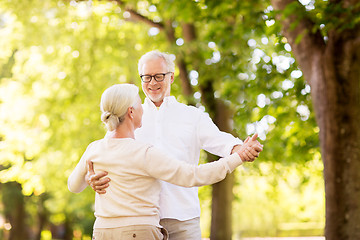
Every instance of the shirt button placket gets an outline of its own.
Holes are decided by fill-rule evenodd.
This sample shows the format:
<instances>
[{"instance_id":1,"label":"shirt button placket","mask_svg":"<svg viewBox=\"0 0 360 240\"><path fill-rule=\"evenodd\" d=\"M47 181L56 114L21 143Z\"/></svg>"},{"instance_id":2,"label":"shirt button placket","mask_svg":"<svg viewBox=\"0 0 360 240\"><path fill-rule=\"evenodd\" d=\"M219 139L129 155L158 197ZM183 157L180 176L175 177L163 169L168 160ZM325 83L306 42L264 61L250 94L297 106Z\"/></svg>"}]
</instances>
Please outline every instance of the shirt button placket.
<instances>
[{"instance_id":1,"label":"shirt button placket","mask_svg":"<svg viewBox=\"0 0 360 240\"><path fill-rule=\"evenodd\" d=\"M161 141L161 120L162 114L159 112L158 112L156 120L156 141L158 146L160 145Z\"/></svg>"}]
</instances>

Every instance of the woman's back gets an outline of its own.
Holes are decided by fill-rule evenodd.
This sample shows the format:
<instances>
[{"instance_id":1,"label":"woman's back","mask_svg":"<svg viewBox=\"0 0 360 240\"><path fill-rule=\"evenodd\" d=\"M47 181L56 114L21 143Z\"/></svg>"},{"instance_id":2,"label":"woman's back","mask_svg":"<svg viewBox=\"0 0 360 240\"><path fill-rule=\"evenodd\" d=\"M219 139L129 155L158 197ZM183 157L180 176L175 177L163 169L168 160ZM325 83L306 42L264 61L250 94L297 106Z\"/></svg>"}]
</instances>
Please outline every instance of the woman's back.
<instances>
[{"instance_id":1,"label":"woman's back","mask_svg":"<svg viewBox=\"0 0 360 240\"><path fill-rule=\"evenodd\" d=\"M156 179L148 174L145 168L146 155L148 150L151 146L141 143L130 138L104 138L90 144L84 155L86 160L90 159L94 164L95 171L108 171L108 177L112 180L107 190L106 194L96 194L95 201L95 215L97 218L96 226L109 219L110 218L122 218L117 220L117 225L127 225L134 221L137 224L146 224L159 225L159 195L161 188L161 183ZM106 222L106 225L110 224Z\"/></svg>"}]
</instances>

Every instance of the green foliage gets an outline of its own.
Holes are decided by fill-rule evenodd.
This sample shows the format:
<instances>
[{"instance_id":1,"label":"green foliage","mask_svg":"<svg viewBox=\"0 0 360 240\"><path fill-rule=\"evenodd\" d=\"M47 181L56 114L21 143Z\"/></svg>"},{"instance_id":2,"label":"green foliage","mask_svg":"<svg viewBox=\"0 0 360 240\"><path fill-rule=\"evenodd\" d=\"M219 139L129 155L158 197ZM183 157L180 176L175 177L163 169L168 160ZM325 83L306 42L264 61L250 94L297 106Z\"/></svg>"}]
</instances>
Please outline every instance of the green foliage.
<instances>
[{"instance_id":1,"label":"green foliage","mask_svg":"<svg viewBox=\"0 0 360 240\"><path fill-rule=\"evenodd\" d=\"M238 184L234 189L236 201L234 203L234 212L241 212L244 217L240 217L240 214L236 214L234 218L236 223L234 226L234 232L241 234L241 236L293 236L292 233L296 229L299 231L297 236L312 231L312 235L322 235L325 220L324 205L324 185L321 174L322 170L322 163L319 153L314 159L304 164L294 164L293 167L287 167L282 164L275 162L258 162L255 167L246 165L242 171L237 175ZM291 223L295 228L287 228Z\"/></svg>"},{"instance_id":2,"label":"green foliage","mask_svg":"<svg viewBox=\"0 0 360 240\"><path fill-rule=\"evenodd\" d=\"M70 221L75 229L90 236L94 218L93 206L94 193L89 189L80 194L72 194L67 189L67 179L88 144L92 141L104 137L105 131L100 121L99 103L102 92L111 85L122 82L140 83L137 71L137 61L143 53L155 49L172 53L183 58L190 73L194 73L192 84L196 106L203 107L199 93L202 87L208 84L214 91L204 93L226 101L234 110L233 125L235 133L242 139L258 131L266 148L256 164L245 171L239 171L239 181L235 187L236 199L234 218L242 223L235 226L235 230L241 232L265 226L270 229L275 218L276 228L283 222L316 222L323 223L322 198L312 197L312 193L322 193L318 132L311 105L310 88L305 82L291 53L291 48L280 32L281 27L274 19L274 14L267 1L159 1L127 1L125 5L135 10L150 20L162 24L171 22L176 40L184 39L183 23L192 23L197 34L193 41L185 41L181 44L169 41L164 29L157 31L144 23L129 18L124 7L110 1L15 1L0 1L0 49L2 53L0 57L0 178L2 183L16 181L22 185L22 193L29 198L26 202L29 215L35 219L37 207L43 195L49 223L57 225ZM316 9L302 13L311 15L325 36L328 27L320 28L321 23L331 27L331 21L324 18L323 11L330 6L323 1L315 1ZM202 218L209 219L210 188L202 188L200 192L201 203L204 208ZM189 97L184 95L177 79L172 87L172 94L185 103ZM279 200L291 193L295 197L285 202ZM264 219L257 219L265 208ZM305 208L305 203L314 205L312 209ZM290 14L297 9L293 7L287 9ZM296 199L302 199L302 204L297 204ZM279 206L282 210L275 215ZM176 70L176 80L180 73ZM340 26L349 26L344 22ZM3 196L11 196L4 192Z\"/></svg>"},{"instance_id":3,"label":"green foliage","mask_svg":"<svg viewBox=\"0 0 360 240\"><path fill-rule=\"evenodd\" d=\"M328 33L333 30L340 32L352 29L359 23L360 19L360 3L356 3L355 5L348 6L342 1L335 2L327 1L310 1L307 5L303 6L300 2L296 1L292 3L287 5L283 13L283 18L287 18L294 15L298 18L292 25L293 28L301 21L305 19L310 20L313 25L312 32L314 33L320 31L324 37L328 36Z\"/></svg>"}]
</instances>

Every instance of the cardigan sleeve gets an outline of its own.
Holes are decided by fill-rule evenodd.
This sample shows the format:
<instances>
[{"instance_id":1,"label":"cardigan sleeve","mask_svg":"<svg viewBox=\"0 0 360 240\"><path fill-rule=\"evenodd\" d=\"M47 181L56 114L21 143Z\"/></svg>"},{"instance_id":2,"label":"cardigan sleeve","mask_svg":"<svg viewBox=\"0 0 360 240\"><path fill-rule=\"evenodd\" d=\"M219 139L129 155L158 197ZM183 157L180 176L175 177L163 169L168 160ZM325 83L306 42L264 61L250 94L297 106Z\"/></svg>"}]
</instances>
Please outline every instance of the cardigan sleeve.
<instances>
[{"instance_id":1,"label":"cardigan sleeve","mask_svg":"<svg viewBox=\"0 0 360 240\"><path fill-rule=\"evenodd\" d=\"M86 162L89 151L90 153L90 148L91 144L90 144L80 159L78 163L73 171L70 175L68 179L68 188L71 192L76 193L78 193L84 190L88 185L85 180L85 176L87 172L86 166Z\"/></svg>"},{"instance_id":2,"label":"cardigan sleeve","mask_svg":"<svg viewBox=\"0 0 360 240\"><path fill-rule=\"evenodd\" d=\"M148 174L153 177L173 184L185 187L193 187L213 184L222 180L237 167L242 164L242 160L237 153L231 155L213 162L199 165L192 165L175 159L170 157L154 147L149 147L146 153L144 164L145 169Z\"/></svg>"}]
</instances>

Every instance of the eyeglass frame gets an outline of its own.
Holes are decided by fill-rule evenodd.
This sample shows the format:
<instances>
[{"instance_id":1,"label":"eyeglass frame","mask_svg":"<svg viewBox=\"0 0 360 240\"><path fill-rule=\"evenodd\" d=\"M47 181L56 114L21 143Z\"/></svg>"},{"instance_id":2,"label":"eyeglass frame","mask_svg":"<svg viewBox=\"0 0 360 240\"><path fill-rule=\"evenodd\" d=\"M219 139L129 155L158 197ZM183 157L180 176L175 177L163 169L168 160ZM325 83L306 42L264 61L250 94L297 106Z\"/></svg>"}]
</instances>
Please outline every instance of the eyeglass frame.
<instances>
[{"instance_id":1,"label":"eyeglass frame","mask_svg":"<svg viewBox=\"0 0 360 240\"><path fill-rule=\"evenodd\" d=\"M165 80L165 76L170 73L173 73L171 72L168 72L164 73L157 73L153 75L146 74L142 75L140 75L141 81L144 83L150 83L152 80L153 79L157 82L161 82ZM162 75L163 77L163 79L162 80L158 80L156 79L156 75ZM148 81L144 81L143 78L145 76L151 77L152 78Z\"/></svg>"}]
</instances>

